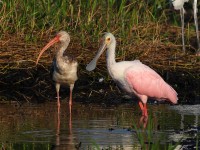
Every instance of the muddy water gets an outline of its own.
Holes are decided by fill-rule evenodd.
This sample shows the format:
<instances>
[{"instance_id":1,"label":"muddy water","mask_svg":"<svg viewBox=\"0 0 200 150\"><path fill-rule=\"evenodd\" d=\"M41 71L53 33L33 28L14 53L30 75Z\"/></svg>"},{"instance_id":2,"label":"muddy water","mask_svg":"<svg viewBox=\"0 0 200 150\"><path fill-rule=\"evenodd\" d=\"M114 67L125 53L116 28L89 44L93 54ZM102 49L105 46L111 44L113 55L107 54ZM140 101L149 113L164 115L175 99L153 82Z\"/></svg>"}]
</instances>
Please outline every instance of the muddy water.
<instances>
[{"instance_id":1,"label":"muddy water","mask_svg":"<svg viewBox=\"0 0 200 150\"><path fill-rule=\"evenodd\" d=\"M60 113L57 112L56 102L40 104L23 104L21 107L17 104L0 104L0 144L3 148L19 150L24 149L40 150L47 149L64 149L68 150L79 149L93 149L97 148L106 149L110 148L115 149L140 149L140 143L138 138L137 131L143 132L141 123L139 122L141 114L138 108L135 104L125 104L123 105L106 107L101 105L85 105L78 103L73 103L72 115L70 116L68 108L68 104L63 101L61 107ZM187 113L186 107L176 106L170 106L165 104L155 105L152 104L148 106L149 108L150 120L147 125L151 123L154 134L153 143L158 139L162 145L165 145L171 141L180 141L180 135L186 136L179 131L186 131L191 126L198 127L200 123L199 114L200 106L196 106L196 113ZM189 108L189 112L193 107Z\"/></svg>"}]
</instances>

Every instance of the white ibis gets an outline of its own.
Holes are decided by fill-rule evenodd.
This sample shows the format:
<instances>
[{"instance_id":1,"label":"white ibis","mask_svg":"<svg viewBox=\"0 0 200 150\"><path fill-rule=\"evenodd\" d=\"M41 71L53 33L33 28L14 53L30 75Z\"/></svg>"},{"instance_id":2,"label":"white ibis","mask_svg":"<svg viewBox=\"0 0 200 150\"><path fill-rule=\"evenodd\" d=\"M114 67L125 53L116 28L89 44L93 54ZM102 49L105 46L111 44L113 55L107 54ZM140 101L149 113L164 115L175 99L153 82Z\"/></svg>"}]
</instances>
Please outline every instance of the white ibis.
<instances>
[{"instance_id":1,"label":"white ibis","mask_svg":"<svg viewBox=\"0 0 200 150\"><path fill-rule=\"evenodd\" d=\"M64 31L60 31L56 36L56 37L49 42L41 51L37 59L36 64L38 64L38 62L44 51L46 51L49 47L58 42L60 43L60 48L57 50L55 58L53 62L53 69L54 67L53 75L53 79L55 82L55 86L57 94L57 104L59 109L60 107L60 102L59 95L60 85L65 85L65 84L70 86L70 95L69 99L70 113L71 113L72 98L72 94L75 82L78 79L77 74L77 68L78 64L76 60L74 58L67 56L63 56L64 51L65 51L68 46L70 41L70 37L68 33Z\"/></svg>"},{"instance_id":2,"label":"white ibis","mask_svg":"<svg viewBox=\"0 0 200 150\"><path fill-rule=\"evenodd\" d=\"M87 65L86 70L91 71L95 69L96 65L98 59L105 49L107 49L107 60L107 68L110 75L117 84L123 89L131 95L136 95L139 99L139 104L140 108L142 111L142 115L146 118L148 118L147 108L146 105L148 97L152 97L158 100L166 99L167 100L175 104L176 104L178 99L176 91L168 84L162 79L160 75L155 72L154 70L147 66L141 63L139 60L129 61L116 62L115 58L115 54L116 42L115 37L110 33L106 33L103 38L102 41L103 41L101 46L99 50L93 60Z\"/></svg>"}]
</instances>

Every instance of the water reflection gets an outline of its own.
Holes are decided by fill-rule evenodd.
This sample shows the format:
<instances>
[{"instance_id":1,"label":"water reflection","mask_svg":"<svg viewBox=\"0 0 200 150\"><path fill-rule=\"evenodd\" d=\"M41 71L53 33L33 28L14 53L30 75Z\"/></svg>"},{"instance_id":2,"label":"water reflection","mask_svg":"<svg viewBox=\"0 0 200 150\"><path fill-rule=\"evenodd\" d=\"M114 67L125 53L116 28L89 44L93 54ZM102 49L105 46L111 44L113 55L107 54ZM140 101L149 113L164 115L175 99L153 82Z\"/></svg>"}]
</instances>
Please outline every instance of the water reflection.
<instances>
[{"instance_id":1,"label":"water reflection","mask_svg":"<svg viewBox=\"0 0 200 150\"><path fill-rule=\"evenodd\" d=\"M49 148L58 150L61 149L93 149L96 147L103 149L109 148L118 149L140 149L140 144L138 140L137 131L147 137L143 140L148 140L148 135L143 127L148 127L150 123L152 127L154 135L153 138L155 139L163 140L162 143L167 143L170 138L172 131L180 130L180 125L182 122L185 126L196 120L197 127L199 124L199 115L191 117L185 115L183 120L182 114L179 114L177 110L169 109L167 105L149 105L149 113L151 117L148 121L148 123L141 119L141 114L137 105L124 105L107 107L98 105L84 105L73 103L73 107L70 111L68 103L62 102L61 108L58 110L56 103L48 103L37 105L26 104L20 107L16 105L0 104L0 141L5 144L11 143L14 149L22 149L23 146L38 150L43 149L49 149ZM135 126L139 130L135 131Z\"/></svg>"},{"instance_id":2,"label":"water reflection","mask_svg":"<svg viewBox=\"0 0 200 150\"><path fill-rule=\"evenodd\" d=\"M181 115L181 118L180 129L183 129L184 131L185 127L185 116L193 116L195 117L194 122L194 124L190 124L191 126L198 127L198 125L199 119L198 119L200 115L200 105L176 105L178 106L173 106L169 108L173 110L174 110ZM191 121L190 123L192 123ZM188 125L187 123L186 125Z\"/></svg>"},{"instance_id":3,"label":"water reflection","mask_svg":"<svg viewBox=\"0 0 200 150\"><path fill-rule=\"evenodd\" d=\"M57 148L60 144L60 107L58 107L57 116L57 124L56 137L56 147L53 149L57 149Z\"/></svg>"},{"instance_id":4,"label":"water reflection","mask_svg":"<svg viewBox=\"0 0 200 150\"><path fill-rule=\"evenodd\" d=\"M69 116L68 127L68 132L65 136L65 138L63 138L63 136L60 130L61 121L60 116L61 116L60 107L57 108L57 118L56 135L56 144L52 146L52 150L57 150L61 149L72 150L77 149L81 146L75 144L73 140L74 140L74 138L72 128L72 109L70 105L69 106L69 113L68 111Z\"/></svg>"},{"instance_id":5,"label":"water reflection","mask_svg":"<svg viewBox=\"0 0 200 150\"><path fill-rule=\"evenodd\" d=\"M199 125L200 107L200 105L176 105L178 106L174 106L170 107L171 110L175 110L176 112L180 114L181 118L180 125L179 123L180 128L181 129L177 132L169 135L169 138L173 139L174 141L179 142L179 145L176 147L179 147L179 149L198 149L197 147L200 143L199 136L200 130ZM190 120L188 123L188 119L186 118L190 118Z\"/></svg>"}]
</instances>

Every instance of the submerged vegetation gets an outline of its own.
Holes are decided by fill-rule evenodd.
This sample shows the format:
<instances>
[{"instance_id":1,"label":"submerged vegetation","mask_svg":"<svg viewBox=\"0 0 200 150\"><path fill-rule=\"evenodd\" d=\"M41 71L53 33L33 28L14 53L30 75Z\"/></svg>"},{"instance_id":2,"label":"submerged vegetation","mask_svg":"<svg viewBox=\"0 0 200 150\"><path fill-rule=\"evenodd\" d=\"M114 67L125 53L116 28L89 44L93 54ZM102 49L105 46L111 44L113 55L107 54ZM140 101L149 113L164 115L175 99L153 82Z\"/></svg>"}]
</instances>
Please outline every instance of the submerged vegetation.
<instances>
[{"instance_id":1,"label":"submerged vegetation","mask_svg":"<svg viewBox=\"0 0 200 150\"><path fill-rule=\"evenodd\" d=\"M139 59L144 63L156 70L174 86L178 89L178 93L182 91L187 91L187 88L193 89L192 97L199 99L200 61L195 54L197 47L195 30L193 20L193 15L189 13L192 8L192 4L188 3L187 6L188 14L186 14L186 54L182 53L180 19L179 12L175 11L169 1L163 0L134 1L122 0L108 0L104 1L92 0L87 1L81 0L56 1L52 0L12 0L8 1L2 0L0 3L0 47L1 51L0 68L0 72L1 78L0 83L2 88L1 93L1 100L15 100L19 101L23 99L30 102L36 96L45 99L51 99L55 93L49 96L49 90L55 91L49 83L51 83L49 67L55 53L47 52L41 60L40 66L36 67L35 62L38 55L39 51L44 44L46 42L60 30L65 30L71 34L71 42L67 52L77 57L79 64L79 79L77 88L77 99L84 96L91 97L98 92L98 88L106 85L110 91L115 84L108 85L111 81L106 72L104 58L100 59L98 66L103 71L94 73L88 73L85 69L86 64L91 60L95 53L100 39L104 32L112 32L117 38L117 61ZM97 87L91 83L99 82L95 79L104 76L106 83ZM93 89L94 93L89 93L84 88L89 85ZM181 98L187 101L191 94L185 96L180 94ZM176 81L180 78L184 78L188 77L184 83ZM174 74L176 78L172 78ZM168 72L171 78L169 79Z\"/></svg>"}]
</instances>

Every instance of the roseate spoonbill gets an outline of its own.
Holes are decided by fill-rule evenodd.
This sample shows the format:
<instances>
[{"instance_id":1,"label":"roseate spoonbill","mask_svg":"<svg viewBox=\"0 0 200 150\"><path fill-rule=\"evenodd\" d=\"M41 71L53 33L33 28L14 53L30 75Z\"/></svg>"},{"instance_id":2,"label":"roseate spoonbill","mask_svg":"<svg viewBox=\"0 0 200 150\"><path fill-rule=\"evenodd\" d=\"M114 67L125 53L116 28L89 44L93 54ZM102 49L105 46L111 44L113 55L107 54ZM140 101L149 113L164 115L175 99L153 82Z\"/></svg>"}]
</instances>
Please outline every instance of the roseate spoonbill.
<instances>
[{"instance_id":1,"label":"roseate spoonbill","mask_svg":"<svg viewBox=\"0 0 200 150\"><path fill-rule=\"evenodd\" d=\"M46 51L49 47L58 42L60 42L60 47L57 52L55 58L53 62L53 69L54 67L53 75L53 79L55 82L55 86L57 94L57 104L59 109L60 107L60 102L59 95L60 85L64 85L66 84L70 86L70 96L69 100L70 112L71 113L72 98L72 94L75 82L78 79L77 74L77 68L78 64L76 60L74 58L67 56L63 56L64 51L65 51L68 46L70 41L70 37L68 33L64 31L60 31L56 36L56 37L49 42L41 51L37 59L36 64L38 64L38 62L44 51Z\"/></svg>"},{"instance_id":2,"label":"roseate spoonbill","mask_svg":"<svg viewBox=\"0 0 200 150\"><path fill-rule=\"evenodd\" d=\"M91 71L95 69L96 65L98 59L105 49L107 49L107 54L106 52L107 58L106 57L107 63L107 68L110 75L113 79L121 88L127 92L132 95L136 95L139 99L139 104L141 111L142 109L142 114L146 119L148 116L146 103L149 96L157 99L158 100L165 99L175 104L176 104L178 99L176 91L161 78L162 77L149 67L141 63L139 60L129 61L116 62L115 58L115 54L116 42L115 37L110 33L106 33L103 38L102 40L103 40L102 44L93 60L87 65L86 70Z\"/></svg>"}]
</instances>

